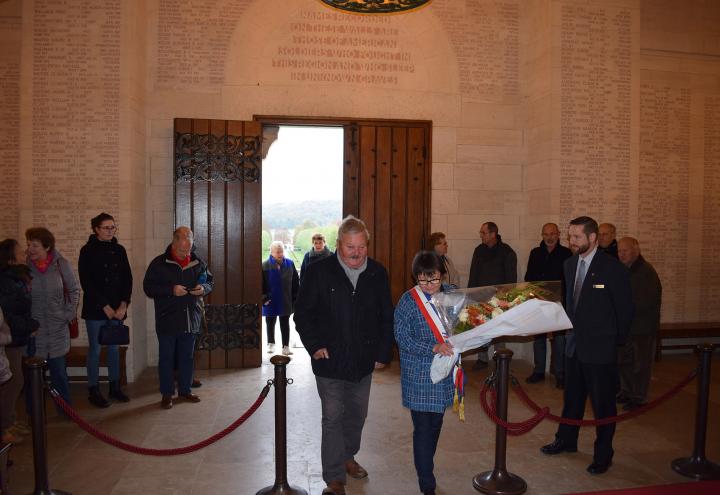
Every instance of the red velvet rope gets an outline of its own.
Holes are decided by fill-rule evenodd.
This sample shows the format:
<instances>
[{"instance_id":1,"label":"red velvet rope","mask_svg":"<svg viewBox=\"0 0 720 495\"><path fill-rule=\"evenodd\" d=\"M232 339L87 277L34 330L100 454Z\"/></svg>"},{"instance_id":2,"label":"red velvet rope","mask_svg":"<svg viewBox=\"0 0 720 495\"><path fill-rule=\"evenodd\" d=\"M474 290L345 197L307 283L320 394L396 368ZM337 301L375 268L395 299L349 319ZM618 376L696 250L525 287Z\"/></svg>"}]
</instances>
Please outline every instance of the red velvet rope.
<instances>
[{"instance_id":1,"label":"red velvet rope","mask_svg":"<svg viewBox=\"0 0 720 495\"><path fill-rule=\"evenodd\" d=\"M265 386L256 400L244 414L224 429L208 438L194 444L178 448L162 449L145 448L129 444L119 440L98 430L81 418L65 400L60 396L58 392L51 388L50 393L52 398L63 411L81 428L98 439L115 447L137 454L153 456L170 456L186 454L202 449L223 438L235 430L249 418L259 407L267 396L273 381L269 381L269 383Z\"/></svg>"},{"instance_id":2,"label":"red velvet rope","mask_svg":"<svg viewBox=\"0 0 720 495\"><path fill-rule=\"evenodd\" d=\"M600 419L587 420L564 418L550 413L549 408L540 406L530 399L517 380L513 378L513 390L527 407L536 413L530 418L522 422L514 423L507 422L498 417L496 413L496 394L495 389L489 382L485 382L480 392L480 400L482 408L492 421L506 429L509 436L516 436L521 435L530 431L545 418L558 423L576 426L599 426L631 419L656 407L678 393L696 377L698 370L694 368L684 379L660 396L644 405L629 412L614 416ZM487 397L490 392L492 405L488 403Z\"/></svg>"}]
</instances>

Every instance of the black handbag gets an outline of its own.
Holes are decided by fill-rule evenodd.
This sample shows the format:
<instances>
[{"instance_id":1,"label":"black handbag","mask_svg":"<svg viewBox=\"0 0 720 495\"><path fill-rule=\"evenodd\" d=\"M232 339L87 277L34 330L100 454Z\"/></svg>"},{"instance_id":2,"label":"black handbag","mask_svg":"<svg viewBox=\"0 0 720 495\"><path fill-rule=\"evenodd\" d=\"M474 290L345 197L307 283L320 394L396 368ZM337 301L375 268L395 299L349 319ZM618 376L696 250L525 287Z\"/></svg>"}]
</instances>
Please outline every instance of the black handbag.
<instances>
[{"instance_id":1,"label":"black handbag","mask_svg":"<svg viewBox=\"0 0 720 495\"><path fill-rule=\"evenodd\" d=\"M129 327L123 324L118 325L107 323L100 327L98 339L100 345L120 345L122 346L129 345Z\"/></svg>"}]
</instances>

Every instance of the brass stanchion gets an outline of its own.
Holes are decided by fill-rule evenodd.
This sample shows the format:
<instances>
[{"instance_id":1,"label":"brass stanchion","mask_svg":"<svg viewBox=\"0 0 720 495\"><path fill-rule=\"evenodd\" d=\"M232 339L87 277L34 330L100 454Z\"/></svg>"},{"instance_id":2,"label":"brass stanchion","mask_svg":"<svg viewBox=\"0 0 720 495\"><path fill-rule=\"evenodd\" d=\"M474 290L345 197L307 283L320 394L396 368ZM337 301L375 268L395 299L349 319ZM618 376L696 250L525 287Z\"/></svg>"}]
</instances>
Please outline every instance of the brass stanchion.
<instances>
[{"instance_id":1,"label":"brass stanchion","mask_svg":"<svg viewBox=\"0 0 720 495\"><path fill-rule=\"evenodd\" d=\"M496 424L495 465L493 470L478 474L473 479L473 486L478 492L494 495L521 495L527 490L527 484L522 478L507 471L506 464L507 430L503 427ZM514 352L508 349L502 349L494 352L493 358L496 362L497 378L497 416L502 420L507 421L509 375L510 363Z\"/></svg>"},{"instance_id":2,"label":"brass stanchion","mask_svg":"<svg viewBox=\"0 0 720 495\"><path fill-rule=\"evenodd\" d=\"M304 495L308 495L307 491L296 486L288 485L287 476L286 413L286 387L289 382L286 378L286 366L291 360L288 356L276 355L269 360L275 367L275 376L274 380L275 394L275 439L276 471L275 482L273 486L264 488L257 492L257 495L277 495L281 494Z\"/></svg>"},{"instance_id":3,"label":"brass stanchion","mask_svg":"<svg viewBox=\"0 0 720 495\"><path fill-rule=\"evenodd\" d=\"M685 476L700 480L711 480L720 479L720 466L708 460L705 456L706 436L710 387L711 365L713 344L703 343L698 345L696 351L699 355L700 367L698 378L698 386L696 412L694 444L693 451L690 457L674 459L671 464L675 471Z\"/></svg>"},{"instance_id":4,"label":"brass stanchion","mask_svg":"<svg viewBox=\"0 0 720 495\"><path fill-rule=\"evenodd\" d=\"M49 485L47 461L47 441L44 380L44 370L47 363L42 359L34 357L26 360L26 365L29 370L28 376L31 399L31 407L30 416L32 432L33 457L35 481L35 488L32 495L72 495L68 492L50 489Z\"/></svg>"}]
</instances>

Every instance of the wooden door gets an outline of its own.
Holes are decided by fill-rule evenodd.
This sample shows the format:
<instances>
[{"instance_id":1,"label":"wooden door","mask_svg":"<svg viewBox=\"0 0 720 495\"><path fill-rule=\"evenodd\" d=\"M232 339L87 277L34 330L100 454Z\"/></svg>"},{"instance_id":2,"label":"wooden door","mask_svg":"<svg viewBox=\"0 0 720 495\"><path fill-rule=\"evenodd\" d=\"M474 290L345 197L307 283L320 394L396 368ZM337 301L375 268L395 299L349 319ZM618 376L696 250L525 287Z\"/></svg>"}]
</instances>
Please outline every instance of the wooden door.
<instances>
[{"instance_id":1,"label":"wooden door","mask_svg":"<svg viewBox=\"0 0 720 495\"><path fill-rule=\"evenodd\" d=\"M369 255L383 264L389 273L393 303L397 303L401 295L413 284L411 268L412 259L417 251L423 248L429 234L430 180L429 150L430 146L430 123L370 122L345 125L344 215L352 214L362 219L371 233Z\"/></svg>"},{"instance_id":2,"label":"wooden door","mask_svg":"<svg viewBox=\"0 0 720 495\"><path fill-rule=\"evenodd\" d=\"M261 239L261 187L262 125L257 122L181 118L174 120L175 226L187 225L194 231L196 253L207 261L214 276L214 291L205 299L207 328L203 333L196 354L196 365L199 369L257 367L261 362L261 281L260 277Z\"/></svg>"}]
</instances>

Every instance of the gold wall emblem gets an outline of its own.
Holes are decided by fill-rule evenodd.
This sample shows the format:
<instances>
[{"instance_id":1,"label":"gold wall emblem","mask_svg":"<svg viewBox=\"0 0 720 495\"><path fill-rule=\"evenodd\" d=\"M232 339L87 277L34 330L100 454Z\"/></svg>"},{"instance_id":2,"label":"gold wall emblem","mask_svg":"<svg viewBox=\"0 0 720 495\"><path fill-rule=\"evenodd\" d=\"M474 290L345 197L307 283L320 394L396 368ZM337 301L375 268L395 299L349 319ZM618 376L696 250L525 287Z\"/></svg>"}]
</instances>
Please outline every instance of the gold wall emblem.
<instances>
[{"instance_id":1,"label":"gold wall emblem","mask_svg":"<svg viewBox=\"0 0 720 495\"><path fill-rule=\"evenodd\" d=\"M387 14L398 13L415 9L429 4L432 0L319 0L324 4L330 7L340 10L353 13L370 14Z\"/></svg>"}]
</instances>

